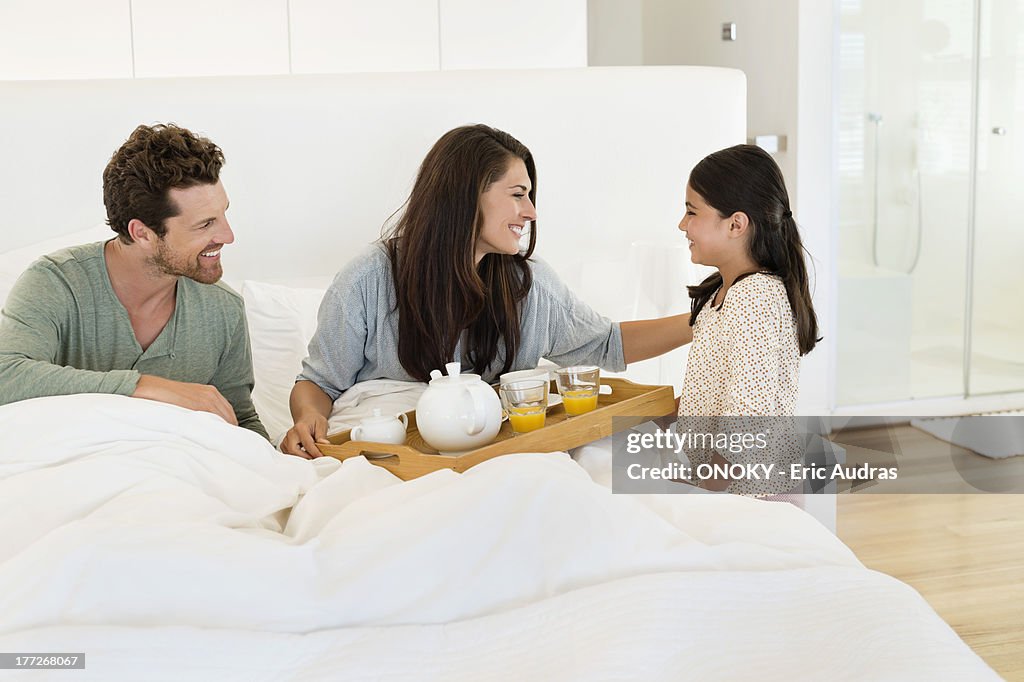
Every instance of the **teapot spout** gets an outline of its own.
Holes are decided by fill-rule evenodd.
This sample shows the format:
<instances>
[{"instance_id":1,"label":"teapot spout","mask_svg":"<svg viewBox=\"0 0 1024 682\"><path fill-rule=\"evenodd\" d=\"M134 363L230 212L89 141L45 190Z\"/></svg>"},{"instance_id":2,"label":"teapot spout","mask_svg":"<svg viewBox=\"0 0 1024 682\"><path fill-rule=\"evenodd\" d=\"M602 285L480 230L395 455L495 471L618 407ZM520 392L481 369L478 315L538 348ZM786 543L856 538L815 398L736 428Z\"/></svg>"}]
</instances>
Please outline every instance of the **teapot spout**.
<instances>
[{"instance_id":1,"label":"teapot spout","mask_svg":"<svg viewBox=\"0 0 1024 682\"><path fill-rule=\"evenodd\" d=\"M461 363L457 361L455 362L447 363L445 367L449 376L457 376L461 374Z\"/></svg>"}]
</instances>

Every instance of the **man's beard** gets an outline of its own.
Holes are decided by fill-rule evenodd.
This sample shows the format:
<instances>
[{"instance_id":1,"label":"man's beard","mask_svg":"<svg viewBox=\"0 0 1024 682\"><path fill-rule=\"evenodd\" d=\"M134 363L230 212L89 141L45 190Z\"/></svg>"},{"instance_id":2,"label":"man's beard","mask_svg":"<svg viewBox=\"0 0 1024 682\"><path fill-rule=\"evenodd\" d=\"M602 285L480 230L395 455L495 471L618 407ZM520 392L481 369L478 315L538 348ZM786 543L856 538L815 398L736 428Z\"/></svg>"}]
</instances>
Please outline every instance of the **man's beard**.
<instances>
[{"instance_id":1,"label":"man's beard","mask_svg":"<svg viewBox=\"0 0 1024 682\"><path fill-rule=\"evenodd\" d=\"M150 264L162 274L180 277L185 277L204 284L213 284L220 280L223 272L218 261L215 268L204 268L201 261L202 257L198 254L192 259L186 256L178 256L173 254L161 237L158 243L157 251L150 259Z\"/></svg>"}]
</instances>

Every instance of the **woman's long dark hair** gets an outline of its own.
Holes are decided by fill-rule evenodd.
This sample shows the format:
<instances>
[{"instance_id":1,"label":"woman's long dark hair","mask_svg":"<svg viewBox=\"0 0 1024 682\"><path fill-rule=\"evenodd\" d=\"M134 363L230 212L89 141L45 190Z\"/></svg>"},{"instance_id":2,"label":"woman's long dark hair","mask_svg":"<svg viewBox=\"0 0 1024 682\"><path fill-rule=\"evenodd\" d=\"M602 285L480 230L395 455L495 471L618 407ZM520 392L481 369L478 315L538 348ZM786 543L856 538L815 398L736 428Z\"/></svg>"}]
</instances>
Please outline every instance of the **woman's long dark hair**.
<instances>
[{"instance_id":1,"label":"woman's long dark hair","mask_svg":"<svg viewBox=\"0 0 1024 682\"><path fill-rule=\"evenodd\" d=\"M476 265L475 248L481 227L480 197L492 183L504 176L514 159L522 159L531 180L530 199L536 205L536 171L531 151L509 134L484 125L470 125L451 130L436 142L422 163L403 213L384 238L392 268L399 318L398 357L405 370L417 380L428 381L430 371L454 360L455 346L465 329L473 371L483 374L497 358L499 341L504 343L504 365L499 372L508 372L520 345L520 302L527 296L533 280L527 261L536 245L537 221L532 221L528 250L516 255L489 253Z\"/></svg>"},{"instance_id":2,"label":"woman's long dark hair","mask_svg":"<svg viewBox=\"0 0 1024 682\"><path fill-rule=\"evenodd\" d=\"M801 355L811 352L819 339L816 315L813 308L804 256L805 249L790 208L788 195L781 171L770 155L759 147L751 145L737 145L706 156L691 172L688 185L724 218L738 212L746 213L750 222L748 244L751 258L761 270L780 277L783 281L796 323ZM691 303L690 325L694 323L700 311L722 284L722 274L715 272L698 285L688 287Z\"/></svg>"}]
</instances>

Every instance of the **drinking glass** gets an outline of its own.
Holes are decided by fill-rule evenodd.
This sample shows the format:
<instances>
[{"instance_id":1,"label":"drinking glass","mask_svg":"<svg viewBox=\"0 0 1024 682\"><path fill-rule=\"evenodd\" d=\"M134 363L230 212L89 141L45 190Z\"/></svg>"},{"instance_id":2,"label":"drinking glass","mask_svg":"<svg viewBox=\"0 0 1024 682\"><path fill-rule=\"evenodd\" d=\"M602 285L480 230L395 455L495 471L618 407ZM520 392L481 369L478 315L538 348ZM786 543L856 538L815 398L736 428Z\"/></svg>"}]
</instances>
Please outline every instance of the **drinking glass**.
<instances>
[{"instance_id":1,"label":"drinking glass","mask_svg":"<svg viewBox=\"0 0 1024 682\"><path fill-rule=\"evenodd\" d=\"M586 413L597 408L600 385L600 369L595 366L575 366L556 369L557 388L562 399L566 415L570 417Z\"/></svg>"},{"instance_id":2,"label":"drinking glass","mask_svg":"<svg viewBox=\"0 0 1024 682\"><path fill-rule=\"evenodd\" d=\"M549 385L546 380L528 379L500 384L499 391L503 407L508 415L510 424L514 433L519 434L530 432L542 428L545 423Z\"/></svg>"}]
</instances>

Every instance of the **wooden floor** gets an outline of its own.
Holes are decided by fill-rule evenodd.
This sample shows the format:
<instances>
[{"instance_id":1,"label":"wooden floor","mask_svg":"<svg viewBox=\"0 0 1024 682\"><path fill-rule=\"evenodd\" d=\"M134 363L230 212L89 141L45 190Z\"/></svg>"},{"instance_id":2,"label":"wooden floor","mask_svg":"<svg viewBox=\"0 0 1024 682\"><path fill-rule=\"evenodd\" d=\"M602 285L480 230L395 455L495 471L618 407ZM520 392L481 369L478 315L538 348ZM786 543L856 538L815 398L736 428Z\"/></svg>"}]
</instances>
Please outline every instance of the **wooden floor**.
<instances>
[{"instance_id":1,"label":"wooden floor","mask_svg":"<svg viewBox=\"0 0 1024 682\"><path fill-rule=\"evenodd\" d=\"M881 493L885 489L902 490L892 482L882 481L861 491L837 496L837 534L868 567L889 574L914 587L979 656L1007 680L1024 682L1024 493L1024 456L995 461L958 448L908 426L850 431L835 438L846 450L848 463L886 460L895 448L901 475L904 470L923 472L916 485L926 484L943 493ZM1018 492L982 492L986 489Z\"/></svg>"}]
</instances>

